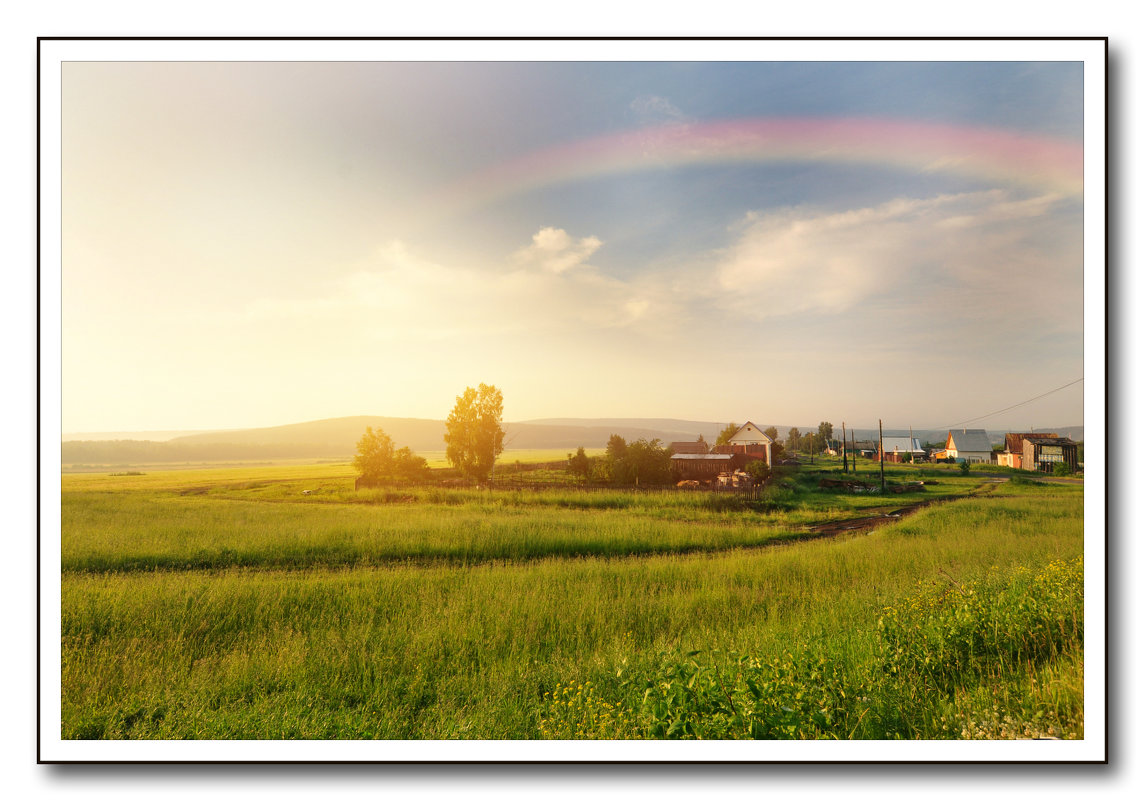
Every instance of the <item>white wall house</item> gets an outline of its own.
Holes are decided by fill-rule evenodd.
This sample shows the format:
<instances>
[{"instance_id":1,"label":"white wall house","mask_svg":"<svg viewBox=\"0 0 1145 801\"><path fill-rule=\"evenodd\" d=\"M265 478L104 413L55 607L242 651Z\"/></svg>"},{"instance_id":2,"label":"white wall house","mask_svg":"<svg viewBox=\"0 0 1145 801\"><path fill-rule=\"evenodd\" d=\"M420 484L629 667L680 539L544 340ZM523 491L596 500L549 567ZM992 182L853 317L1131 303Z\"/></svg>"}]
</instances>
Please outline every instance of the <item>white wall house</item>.
<instances>
[{"instance_id":1,"label":"white wall house","mask_svg":"<svg viewBox=\"0 0 1145 801\"><path fill-rule=\"evenodd\" d=\"M738 447L742 447L744 452L750 455L759 455L766 459L767 465L772 466L772 446L774 441L757 426L749 421L742 425L729 439L727 444Z\"/></svg>"},{"instance_id":2,"label":"white wall house","mask_svg":"<svg viewBox=\"0 0 1145 801\"><path fill-rule=\"evenodd\" d=\"M992 448L987 435L985 429L964 429L956 431L949 431L946 443L946 457L973 463L990 463L992 459Z\"/></svg>"}]
</instances>

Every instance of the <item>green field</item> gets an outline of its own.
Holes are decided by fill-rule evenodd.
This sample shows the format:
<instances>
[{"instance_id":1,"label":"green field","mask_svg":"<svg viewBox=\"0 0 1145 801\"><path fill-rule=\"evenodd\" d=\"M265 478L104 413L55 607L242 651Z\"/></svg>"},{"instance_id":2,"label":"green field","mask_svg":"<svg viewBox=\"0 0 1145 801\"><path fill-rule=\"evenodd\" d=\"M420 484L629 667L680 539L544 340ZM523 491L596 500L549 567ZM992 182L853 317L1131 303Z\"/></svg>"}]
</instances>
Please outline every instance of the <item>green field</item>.
<instances>
[{"instance_id":1,"label":"green field","mask_svg":"<svg viewBox=\"0 0 1145 801\"><path fill-rule=\"evenodd\" d=\"M919 494L855 495L816 489L820 470L837 478L838 461L778 477L757 502L704 492L653 490L392 488L355 492L347 464L299 464L62 477L62 737L67 738L568 738L730 737L880 739L884 738L1082 737L1082 489L895 466L886 473L890 482L934 480ZM939 501L897 523L818 538L819 524L896 510L922 500Z\"/></svg>"}]
</instances>

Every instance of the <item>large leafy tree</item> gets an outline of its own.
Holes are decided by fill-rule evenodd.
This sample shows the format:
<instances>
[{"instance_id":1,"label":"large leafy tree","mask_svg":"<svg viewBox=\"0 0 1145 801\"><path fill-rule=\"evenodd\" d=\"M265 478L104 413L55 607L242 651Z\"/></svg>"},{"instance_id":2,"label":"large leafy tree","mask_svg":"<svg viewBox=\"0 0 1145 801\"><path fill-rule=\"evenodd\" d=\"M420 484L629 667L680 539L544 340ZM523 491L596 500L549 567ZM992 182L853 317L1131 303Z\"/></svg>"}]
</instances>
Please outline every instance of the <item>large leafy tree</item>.
<instances>
[{"instance_id":1,"label":"large leafy tree","mask_svg":"<svg viewBox=\"0 0 1145 801\"><path fill-rule=\"evenodd\" d=\"M492 385L481 384L475 389L468 386L464 393L456 398L455 406L446 420L446 456L449 462L468 476L478 481L489 480L496 458L503 450L504 431L501 426L503 407L502 392Z\"/></svg>"},{"instance_id":2,"label":"large leafy tree","mask_svg":"<svg viewBox=\"0 0 1145 801\"><path fill-rule=\"evenodd\" d=\"M715 444L717 446L727 445L731 438L739 429L741 425L731 422L722 429L718 435Z\"/></svg>"},{"instance_id":3,"label":"large leafy tree","mask_svg":"<svg viewBox=\"0 0 1145 801\"><path fill-rule=\"evenodd\" d=\"M393 482L412 481L424 478L428 473L428 467L425 459L416 455L406 446L395 450L393 440L381 429L366 428L366 432L358 442L356 454L352 461L352 465L367 484L377 484Z\"/></svg>"},{"instance_id":4,"label":"large leafy tree","mask_svg":"<svg viewBox=\"0 0 1145 801\"><path fill-rule=\"evenodd\" d=\"M815 441L815 446L816 450L823 450L827 448L833 436L833 424L829 422L821 422L818 427L818 430Z\"/></svg>"},{"instance_id":5,"label":"large leafy tree","mask_svg":"<svg viewBox=\"0 0 1145 801\"><path fill-rule=\"evenodd\" d=\"M661 446L660 441L654 438L650 440L640 439L628 444L626 460L629 475L633 483L651 485L668 483L671 479L671 453L669 449Z\"/></svg>"}]
</instances>

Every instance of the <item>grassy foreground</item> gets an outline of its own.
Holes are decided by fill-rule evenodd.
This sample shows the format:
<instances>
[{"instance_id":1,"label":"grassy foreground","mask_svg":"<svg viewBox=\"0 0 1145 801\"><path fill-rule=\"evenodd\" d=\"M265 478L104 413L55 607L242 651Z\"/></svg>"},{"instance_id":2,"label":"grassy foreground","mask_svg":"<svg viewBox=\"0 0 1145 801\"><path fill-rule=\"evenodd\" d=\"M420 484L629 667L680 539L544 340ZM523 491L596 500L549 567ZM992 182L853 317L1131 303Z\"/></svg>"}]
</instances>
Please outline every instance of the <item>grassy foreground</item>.
<instances>
[{"instance_id":1,"label":"grassy foreground","mask_svg":"<svg viewBox=\"0 0 1145 801\"><path fill-rule=\"evenodd\" d=\"M322 466L316 472L65 478L63 503L62 735L66 738L641 738L645 737L904 738L1082 736L1082 489L1064 485L1006 484L988 494L949 501L867 534L793 543L816 520L866 513L889 499L843 497L814 492L812 481L788 481L767 503L746 507L702 493L481 492L425 489L354 493L335 468ZM982 480L953 478L934 490L968 492Z\"/></svg>"}]
</instances>

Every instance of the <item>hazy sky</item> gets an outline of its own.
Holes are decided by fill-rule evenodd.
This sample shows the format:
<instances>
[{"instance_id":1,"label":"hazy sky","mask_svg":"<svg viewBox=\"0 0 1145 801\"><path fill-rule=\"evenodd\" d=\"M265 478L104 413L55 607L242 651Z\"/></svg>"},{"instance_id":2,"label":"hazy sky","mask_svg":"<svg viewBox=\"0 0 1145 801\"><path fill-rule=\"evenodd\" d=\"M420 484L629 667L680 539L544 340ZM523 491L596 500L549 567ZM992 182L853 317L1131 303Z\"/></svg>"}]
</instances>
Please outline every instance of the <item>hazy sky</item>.
<instances>
[{"instance_id":1,"label":"hazy sky","mask_svg":"<svg viewBox=\"0 0 1145 801\"><path fill-rule=\"evenodd\" d=\"M650 416L777 423L942 427L1018 403L1082 376L1081 63L668 63L75 63L63 68L63 431L248 427L358 414L443 418L465 386L493 382L505 392L505 418ZM1082 383L979 425L991 428L1081 424Z\"/></svg>"}]
</instances>

